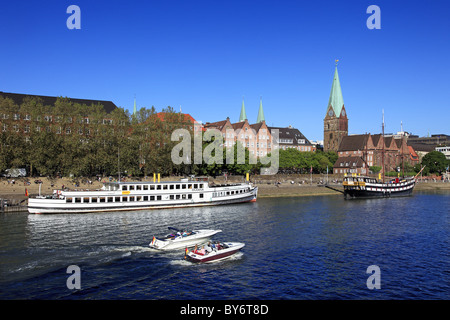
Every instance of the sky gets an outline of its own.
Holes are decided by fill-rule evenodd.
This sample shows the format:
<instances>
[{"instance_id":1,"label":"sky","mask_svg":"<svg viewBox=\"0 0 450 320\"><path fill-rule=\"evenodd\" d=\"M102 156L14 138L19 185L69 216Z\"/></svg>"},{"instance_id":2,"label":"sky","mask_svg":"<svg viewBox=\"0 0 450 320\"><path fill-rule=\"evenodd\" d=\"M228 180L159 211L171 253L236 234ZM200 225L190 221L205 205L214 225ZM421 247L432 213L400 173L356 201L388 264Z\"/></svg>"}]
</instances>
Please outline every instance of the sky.
<instances>
[{"instance_id":1,"label":"sky","mask_svg":"<svg viewBox=\"0 0 450 320\"><path fill-rule=\"evenodd\" d=\"M111 101L132 112L135 96L137 108L154 106L158 112L169 106L193 116L197 121L214 122L230 117L231 122L238 122L243 98L249 123L256 123L260 99L262 100L266 122L269 126L296 127L310 140L323 140L323 126L337 58L339 76L349 123L349 134L381 133L382 109L385 116L385 132L399 132L401 122L404 130L417 135L450 134L450 1L351 0L341 1L263 1L195 1L179 0L118 1L44 0L40 1L4 1L0 8L0 91L7 92ZM369 29L366 24L372 13L365 12L371 4L380 7L380 29ZM80 7L80 29L68 29L67 20L72 21L72 12L66 13L70 4Z\"/></svg>"}]
</instances>

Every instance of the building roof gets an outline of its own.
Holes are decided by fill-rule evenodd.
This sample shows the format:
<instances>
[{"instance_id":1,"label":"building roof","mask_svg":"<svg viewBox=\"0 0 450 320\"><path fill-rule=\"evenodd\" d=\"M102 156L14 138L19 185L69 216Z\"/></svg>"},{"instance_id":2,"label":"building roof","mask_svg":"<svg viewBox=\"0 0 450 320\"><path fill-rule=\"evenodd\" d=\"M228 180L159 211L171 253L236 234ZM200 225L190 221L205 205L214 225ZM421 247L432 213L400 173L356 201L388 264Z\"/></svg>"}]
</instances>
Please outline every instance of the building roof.
<instances>
[{"instance_id":1,"label":"building roof","mask_svg":"<svg viewBox=\"0 0 450 320\"><path fill-rule=\"evenodd\" d=\"M186 123L191 123L195 124L196 122L196 120L189 114L177 113L173 113L173 115L180 115L178 116L182 117L182 121ZM162 121L165 121L165 118L167 113L165 112L160 112L155 115Z\"/></svg>"},{"instance_id":2,"label":"building roof","mask_svg":"<svg viewBox=\"0 0 450 320\"><path fill-rule=\"evenodd\" d=\"M54 96L50 96L34 95L29 94L9 93L0 91L0 96L12 99L16 105L21 105L25 97L37 98L41 99L44 105L53 106L59 97ZM118 107L114 103L110 101L98 100L82 99L72 98L66 97L72 102L82 104L89 106L93 104L99 104L103 105L105 112L110 113Z\"/></svg>"},{"instance_id":3,"label":"building roof","mask_svg":"<svg viewBox=\"0 0 450 320\"><path fill-rule=\"evenodd\" d=\"M368 134L364 134L360 135L356 135L344 136L342 140L338 149L338 152L343 151L347 151L364 150L366 146L369 136Z\"/></svg>"},{"instance_id":4,"label":"building roof","mask_svg":"<svg viewBox=\"0 0 450 320\"><path fill-rule=\"evenodd\" d=\"M333 166L333 168L357 168L362 167L364 162L362 158L357 156L352 156L350 157L339 157Z\"/></svg>"},{"instance_id":5,"label":"building roof","mask_svg":"<svg viewBox=\"0 0 450 320\"><path fill-rule=\"evenodd\" d=\"M268 128L272 134L272 130L278 129L279 135L279 140L282 139L293 139L293 143L290 145L312 145L310 141L296 128L290 127L268 127ZM305 143L299 143L299 139L300 141L301 139L305 140ZM284 144L282 143L278 142L280 143L278 144Z\"/></svg>"},{"instance_id":6,"label":"building roof","mask_svg":"<svg viewBox=\"0 0 450 320\"><path fill-rule=\"evenodd\" d=\"M410 142L408 141L407 145L412 147L415 151L424 152L430 152L435 150L435 146L433 145L428 144L424 143L418 143Z\"/></svg>"},{"instance_id":7,"label":"building roof","mask_svg":"<svg viewBox=\"0 0 450 320\"><path fill-rule=\"evenodd\" d=\"M338 73L337 67L336 65L333 81L327 108L331 105L336 116L336 117L340 117L341 112L344 105L344 102L340 83Z\"/></svg>"}]
</instances>

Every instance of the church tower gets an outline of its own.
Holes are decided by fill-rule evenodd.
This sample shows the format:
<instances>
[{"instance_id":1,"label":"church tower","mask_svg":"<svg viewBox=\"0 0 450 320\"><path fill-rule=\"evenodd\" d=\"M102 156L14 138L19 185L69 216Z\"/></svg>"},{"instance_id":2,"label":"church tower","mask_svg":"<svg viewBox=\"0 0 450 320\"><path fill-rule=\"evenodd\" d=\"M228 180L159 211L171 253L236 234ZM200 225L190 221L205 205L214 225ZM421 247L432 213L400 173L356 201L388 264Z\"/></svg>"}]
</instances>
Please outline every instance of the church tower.
<instances>
[{"instance_id":1,"label":"church tower","mask_svg":"<svg viewBox=\"0 0 450 320\"><path fill-rule=\"evenodd\" d=\"M333 151L337 152L343 137L348 135L348 120L346 112L338 74L337 65L337 59L334 76L330 95L325 118L324 119L324 152Z\"/></svg>"}]
</instances>

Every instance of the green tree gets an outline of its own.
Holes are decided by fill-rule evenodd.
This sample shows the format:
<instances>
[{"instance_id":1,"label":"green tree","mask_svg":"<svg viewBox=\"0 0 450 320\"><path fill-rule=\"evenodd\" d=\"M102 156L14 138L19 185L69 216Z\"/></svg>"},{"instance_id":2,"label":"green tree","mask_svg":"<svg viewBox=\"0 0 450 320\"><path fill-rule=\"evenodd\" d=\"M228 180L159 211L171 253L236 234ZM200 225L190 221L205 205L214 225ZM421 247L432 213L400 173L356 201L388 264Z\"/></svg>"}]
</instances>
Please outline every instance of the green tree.
<instances>
[{"instance_id":1,"label":"green tree","mask_svg":"<svg viewBox=\"0 0 450 320\"><path fill-rule=\"evenodd\" d=\"M448 166L449 166L450 162L449 160L447 160L444 154L438 151L431 151L424 156L422 160L422 165L427 167L424 169L424 173L428 174L429 173L440 174L445 171Z\"/></svg>"}]
</instances>

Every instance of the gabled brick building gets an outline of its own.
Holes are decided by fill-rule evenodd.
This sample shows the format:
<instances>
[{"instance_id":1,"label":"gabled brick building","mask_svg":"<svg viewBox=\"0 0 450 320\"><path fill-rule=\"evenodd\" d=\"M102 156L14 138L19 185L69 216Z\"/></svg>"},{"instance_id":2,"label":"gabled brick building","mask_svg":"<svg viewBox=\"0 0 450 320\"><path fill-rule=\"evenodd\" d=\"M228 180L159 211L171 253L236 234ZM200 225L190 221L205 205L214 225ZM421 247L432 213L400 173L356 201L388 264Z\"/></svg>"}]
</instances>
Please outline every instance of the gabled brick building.
<instances>
[{"instance_id":1,"label":"gabled brick building","mask_svg":"<svg viewBox=\"0 0 450 320\"><path fill-rule=\"evenodd\" d=\"M351 173L368 174L370 166L382 166L383 147L384 149L384 156L385 172L393 171L402 166L402 161L411 165L417 164L419 160L413 148L408 147L405 139L392 137L392 136L384 137L384 142L381 134L372 135L370 134L363 134L361 135L355 135L345 136L340 144L338 151L338 158L333 167L333 172L338 174Z\"/></svg>"}]
</instances>

